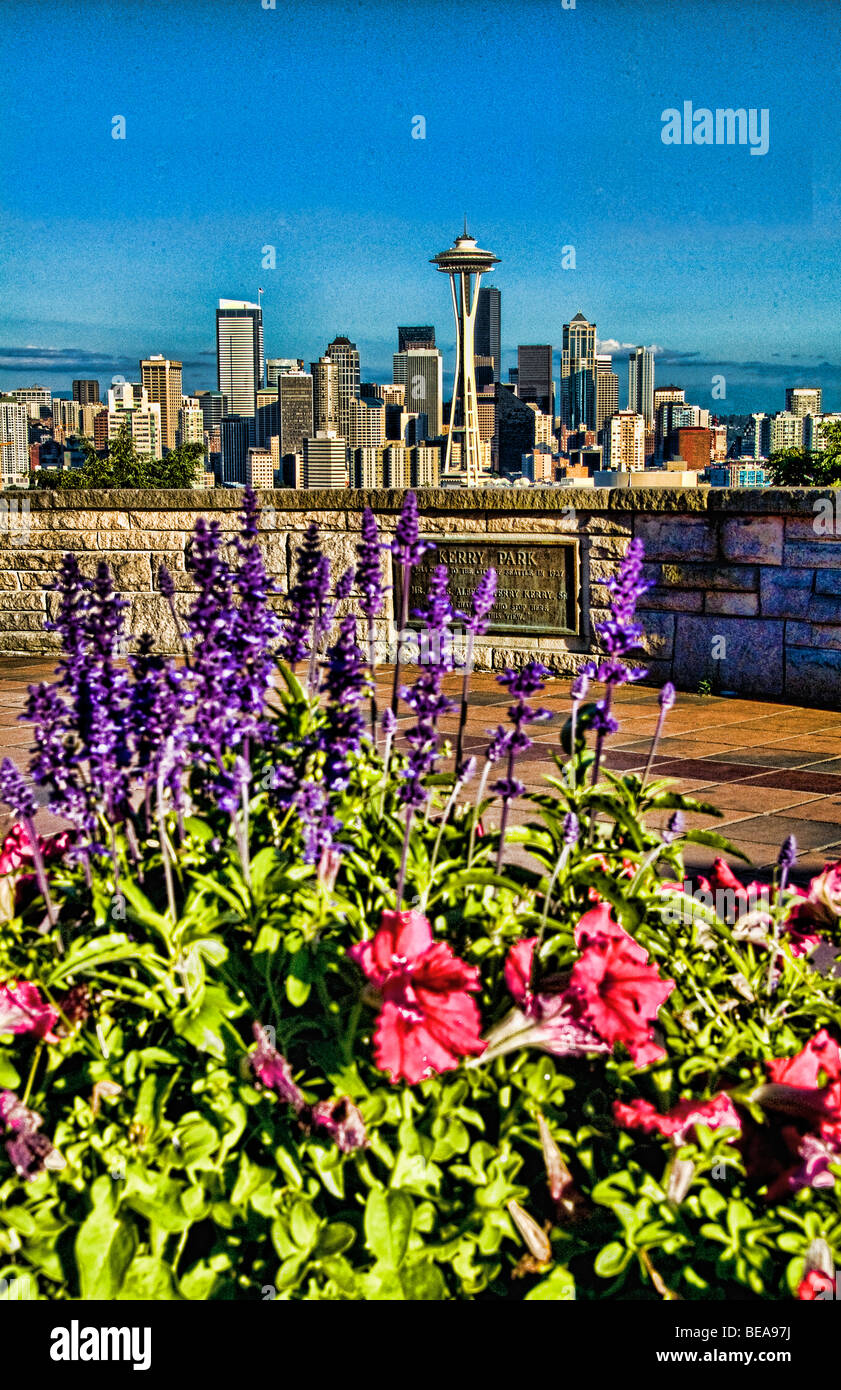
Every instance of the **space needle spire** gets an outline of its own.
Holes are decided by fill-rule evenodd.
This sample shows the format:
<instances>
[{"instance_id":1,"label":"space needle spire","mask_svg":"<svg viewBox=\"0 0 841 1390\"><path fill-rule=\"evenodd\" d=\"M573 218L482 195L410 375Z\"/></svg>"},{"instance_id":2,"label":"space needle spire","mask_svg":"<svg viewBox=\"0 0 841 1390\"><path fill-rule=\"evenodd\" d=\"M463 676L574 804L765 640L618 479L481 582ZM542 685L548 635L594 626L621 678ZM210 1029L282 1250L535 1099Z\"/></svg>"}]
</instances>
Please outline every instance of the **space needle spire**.
<instances>
[{"instance_id":1,"label":"space needle spire","mask_svg":"<svg viewBox=\"0 0 841 1390\"><path fill-rule=\"evenodd\" d=\"M465 215L464 233L456 238L454 246L430 259L440 271L450 276L456 331L456 369L444 468L449 472L452 466L452 447L456 436L461 435L462 451L462 466L465 471L467 486L478 486L480 472L480 442L474 356L475 323L481 277L499 263L499 257L479 248L475 239L468 234Z\"/></svg>"}]
</instances>

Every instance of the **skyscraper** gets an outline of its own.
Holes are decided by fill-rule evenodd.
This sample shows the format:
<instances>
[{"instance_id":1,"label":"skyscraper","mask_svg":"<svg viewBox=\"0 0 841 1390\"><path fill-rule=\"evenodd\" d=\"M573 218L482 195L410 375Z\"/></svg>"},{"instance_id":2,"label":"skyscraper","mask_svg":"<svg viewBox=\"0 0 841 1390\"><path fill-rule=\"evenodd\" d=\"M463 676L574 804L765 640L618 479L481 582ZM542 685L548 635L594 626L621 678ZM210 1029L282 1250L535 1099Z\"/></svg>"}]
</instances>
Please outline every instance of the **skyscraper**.
<instances>
[{"instance_id":1,"label":"skyscraper","mask_svg":"<svg viewBox=\"0 0 841 1390\"><path fill-rule=\"evenodd\" d=\"M326 355L311 364L311 372L313 380L314 433L329 432L338 433L339 426L338 407L338 370L334 361Z\"/></svg>"},{"instance_id":2,"label":"skyscraper","mask_svg":"<svg viewBox=\"0 0 841 1390\"><path fill-rule=\"evenodd\" d=\"M561 410L562 422L572 430L595 429L596 406L595 377L595 365L596 325L589 322L580 311L570 323L563 325L561 377Z\"/></svg>"},{"instance_id":3,"label":"skyscraper","mask_svg":"<svg viewBox=\"0 0 841 1390\"><path fill-rule=\"evenodd\" d=\"M30 464L28 442L28 418L26 404L4 395L0 397L0 458L0 476L3 486L11 486L20 485L28 479Z\"/></svg>"},{"instance_id":4,"label":"skyscraper","mask_svg":"<svg viewBox=\"0 0 841 1390\"><path fill-rule=\"evenodd\" d=\"M72 383L72 399L81 404L98 404L100 400L100 386L98 380L86 379L75 379Z\"/></svg>"},{"instance_id":5,"label":"skyscraper","mask_svg":"<svg viewBox=\"0 0 841 1390\"><path fill-rule=\"evenodd\" d=\"M785 404L786 412L802 417L821 414L822 396L821 388L794 387L785 389Z\"/></svg>"},{"instance_id":6,"label":"skyscraper","mask_svg":"<svg viewBox=\"0 0 841 1390\"><path fill-rule=\"evenodd\" d=\"M604 445L604 460L606 469L622 471L638 471L643 469L645 464L645 423L641 414L630 410L616 412L605 426Z\"/></svg>"},{"instance_id":7,"label":"skyscraper","mask_svg":"<svg viewBox=\"0 0 841 1390\"><path fill-rule=\"evenodd\" d=\"M479 290L475 334L475 352L478 357L493 357L493 378L496 383L500 380L501 362L501 291L495 287L487 287Z\"/></svg>"},{"instance_id":8,"label":"skyscraper","mask_svg":"<svg viewBox=\"0 0 841 1390\"><path fill-rule=\"evenodd\" d=\"M338 336L327 347L326 354L336 367L336 385L337 409L339 433L343 438L347 439L350 400L360 396L360 355L355 344L346 337Z\"/></svg>"},{"instance_id":9,"label":"skyscraper","mask_svg":"<svg viewBox=\"0 0 841 1390\"><path fill-rule=\"evenodd\" d=\"M348 447L352 449L384 446L386 441L385 422L385 406L379 398L351 398L348 408L348 432L346 438Z\"/></svg>"},{"instance_id":10,"label":"skyscraper","mask_svg":"<svg viewBox=\"0 0 841 1390\"><path fill-rule=\"evenodd\" d=\"M602 431L610 417L619 410L619 379L617 374L612 371L612 360L610 355L596 355L596 431Z\"/></svg>"},{"instance_id":11,"label":"skyscraper","mask_svg":"<svg viewBox=\"0 0 841 1390\"><path fill-rule=\"evenodd\" d=\"M304 363L302 359L291 359L267 358L265 362L266 373L265 378L266 386L275 386L280 375L292 371L303 371Z\"/></svg>"},{"instance_id":12,"label":"skyscraper","mask_svg":"<svg viewBox=\"0 0 841 1390\"><path fill-rule=\"evenodd\" d=\"M228 413L232 416L254 419L256 410L256 393L262 384L263 342L262 313L260 306L244 301L221 299L216 312L218 389L226 396Z\"/></svg>"},{"instance_id":13,"label":"skyscraper","mask_svg":"<svg viewBox=\"0 0 841 1390\"><path fill-rule=\"evenodd\" d=\"M551 345L520 345L518 349L518 396L522 401L535 403L543 414L554 416L554 387L552 371L553 351Z\"/></svg>"},{"instance_id":14,"label":"skyscraper","mask_svg":"<svg viewBox=\"0 0 841 1390\"><path fill-rule=\"evenodd\" d=\"M311 374L300 371L281 373L277 382L280 422L281 456L302 453L304 437L314 434L313 379Z\"/></svg>"},{"instance_id":15,"label":"skyscraper","mask_svg":"<svg viewBox=\"0 0 841 1390\"><path fill-rule=\"evenodd\" d=\"M444 471L450 472L456 433L462 446L462 467L466 475L467 486L478 486L481 455L475 380L475 325L481 277L500 261L495 255L478 247L476 240L468 235L466 224L464 233L457 237L451 248L431 258L431 262L450 277L452 298L457 336L454 385Z\"/></svg>"},{"instance_id":16,"label":"skyscraper","mask_svg":"<svg viewBox=\"0 0 841 1390\"><path fill-rule=\"evenodd\" d=\"M303 486L307 488L333 488L347 486L347 452L345 440L325 433L318 433L315 437L305 438L303 442Z\"/></svg>"},{"instance_id":17,"label":"skyscraper","mask_svg":"<svg viewBox=\"0 0 841 1390\"><path fill-rule=\"evenodd\" d=\"M426 325L422 326L398 326L398 351L402 353L415 348L435 348L435 330L433 325Z\"/></svg>"},{"instance_id":18,"label":"skyscraper","mask_svg":"<svg viewBox=\"0 0 841 1390\"><path fill-rule=\"evenodd\" d=\"M146 391L149 402L160 405L162 444L164 449L175 448L178 428L178 418L182 403L182 362L166 359L161 355L156 354L140 361L141 381L142 388Z\"/></svg>"},{"instance_id":19,"label":"skyscraper","mask_svg":"<svg viewBox=\"0 0 841 1390\"><path fill-rule=\"evenodd\" d=\"M629 375L628 398L628 409L642 415L647 428L651 428L654 421L654 356L653 349L640 346L632 351L628 361Z\"/></svg>"},{"instance_id":20,"label":"skyscraper","mask_svg":"<svg viewBox=\"0 0 841 1390\"><path fill-rule=\"evenodd\" d=\"M443 365L441 352L435 348L414 348L393 354L393 383L404 385L404 399L406 412L426 413L429 437L440 437L443 429Z\"/></svg>"}]
</instances>

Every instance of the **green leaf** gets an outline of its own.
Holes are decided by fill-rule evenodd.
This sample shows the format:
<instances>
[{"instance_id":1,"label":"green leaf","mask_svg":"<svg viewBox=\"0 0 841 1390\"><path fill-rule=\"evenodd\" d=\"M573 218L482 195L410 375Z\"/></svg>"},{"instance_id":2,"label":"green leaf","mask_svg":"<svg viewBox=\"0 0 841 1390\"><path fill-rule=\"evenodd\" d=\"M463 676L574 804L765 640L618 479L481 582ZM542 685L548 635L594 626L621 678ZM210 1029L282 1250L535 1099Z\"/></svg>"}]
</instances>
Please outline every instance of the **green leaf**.
<instances>
[{"instance_id":1,"label":"green leaf","mask_svg":"<svg viewBox=\"0 0 841 1390\"><path fill-rule=\"evenodd\" d=\"M121 1221L114 1214L110 1178L105 1177L95 1180L91 1191L95 1205L77 1232L74 1248L79 1275L80 1298L84 1301L97 1300L110 1300L115 1298L135 1253L137 1242L137 1234L133 1223Z\"/></svg>"},{"instance_id":2,"label":"green leaf","mask_svg":"<svg viewBox=\"0 0 841 1390\"><path fill-rule=\"evenodd\" d=\"M447 1296L446 1286L440 1270L431 1260L423 1260L408 1266L401 1270L400 1279L405 1298L412 1301L444 1301Z\"/></svg>"},{"instance_id":3,"label":"green leaf","mask_svg":"<svg viewBox=\"0 0 841 1390\"><path fill-rule=\"evenodd\" d=\"M414 1207L411 1199L403 1192L373 1188L369 1194L365 1209L364 1225L367 1245L377 1261L393 1270L398 1268L406 1252L411 1232Z\"/></svg>"},{"instance_id":4,"label":"green leaf","mask_svg":"<svg viewBox=\"0 0 841 1390\"><path fill-rule=\"evenodd\" d=\"M117 1300L162 1301L180 1301L182 1296L176 1288L171 1269L161 1258L149 1255L137 1255L129 1267L124 1280L116 1296Z\"/></svg>"},{"instance_id":5,"label":"green leaf","mask_svg":"<svg viewBox=\"0 0 841 1390\"><path fill-rule=\"evenodd\" d=\"M632 1252L619 1242L611 1242L599 1252L594 1263L594 1269L596 1274L604 1278L611 1278L616 1276L626 1267L632 1256Z\"/></svg>"},{"instance_id":6,"label":"green leaf","mask_svg":"<svg viewBox=\"0 0 841 1390\"><path fill-rule=\"evenodd\" d=\"M549 1276L530 1290L524 1301L569 1301L575 1299L575 1281L573 1276L567 1268L556 1268Z\"/></svg>"}]
</instances>

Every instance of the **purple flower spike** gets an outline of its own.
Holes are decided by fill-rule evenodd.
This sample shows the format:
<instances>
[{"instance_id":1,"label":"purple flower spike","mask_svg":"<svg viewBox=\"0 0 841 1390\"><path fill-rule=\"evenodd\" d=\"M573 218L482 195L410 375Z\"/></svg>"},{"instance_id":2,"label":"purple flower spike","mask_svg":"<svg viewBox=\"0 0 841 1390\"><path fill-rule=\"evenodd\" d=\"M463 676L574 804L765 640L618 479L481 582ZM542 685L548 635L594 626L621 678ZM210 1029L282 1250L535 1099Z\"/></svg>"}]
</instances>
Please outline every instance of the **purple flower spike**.
<instances>
[{"instance_id":1,"label":"purple flower spike","mask_svg":"<svg viewBox=\"0 0 841 1390\"><path fill-rule=\"evenodd\" d=\"M676 691L674 685L670 682L666 682L659 693L658 701L661 710L668 711L674 706L676 698Z\"/></svg>"},{"instance_id":2,"label":"purple flower spike","mask_svg":"<svg viewBox=\"0 0 841 1390\"><path fill-rule=\"evenodd\" d=\"M572 681L570 693L571 698L574 702L579 703L586 699L590 686L590 682L589 678L586 674L579 672Z\"/></svg>"},{"instance_id":3,"label":"purple flower spike","mask_svg":"<svg viewBox=\"0 0 841 1390\"><path fill-rule=\"evenodd\" d=\"M359 558L356 569L355 581L359 594L359 606L364 616L370 620L377 618L383 607L385 591L383 582L381 556L383 548L375 516L370 507L366 507L363 513L362 524L362 539L356 550Z\"/></svg>"},{"instance_id":4,"label":"purple flower spike","mask_svg":"<svg viewBox=\"0 0 841 1390\"><path fill-rule=\"evenodd\" d=\"M497 571L493 568L489 568L484 574L477 585L472 597L472 612L467 621L468 630L475 635L484 635L487 629L488 618L496 598L497 582Z\"/></svg>"},{"instance_id":5,"label":"purple flower spike","mask_svg":"<svg viewBox=\"0 0 841 1390\"><path fill-rule=\"evenodd\" d=\"M158 587L160 592L165 598L170 599L174 597L175 591L175 585L171 574L165 565L161 564L158 571Z\"/></svg>"},{"instance_id":6,"label":"purple flower spike","mask_svg":"<svg viewBox=\"0 0 841 1390\"><path fill-rule=\"evenodd\" d=\"M37 813L37 803L30 787L10 758L6 757L0 765L0 798L13 812L16 816L31 818Z\"/></svg>"},{"instance_id":7,"label":"purple flower spike","mask_svg":"<svg viewBox=\"0 0 841 1390\"><path fill-rule=\"evenodd\" d=\"M350 595L353 589L355 574L354 567L350 566L337 582L335 591L337 600L341 601L347 599Z\"/></svg>"},{"instance_id":8,"label":"purple flower spike","mask_svg":"<svg viewBox=\"0 0 841 1390\"><path fill-rule=\"evenodd\" d=\"M392 552L399 563L405 566L416 566L428 549L434 548L432 543L420 538L417 499L414 491L408 490L405 494L400 518L396 526L394 539L391 546Z\"/></svg>"},{"instance_id":9,"label":"purple flower spike","mask_svg":"<svg viewBox=\"0 0 841 1390\"><path fill-rule=\"evenodd\" d=\"M319 543L319 533L316 523L311 523L306 532L303 543L298 549L296 579L289 592L290 615L287 623L281 648L281 656L291 665L295 665L309 654L314 620L326 596L322 591L323 573L321 562L323 558Z\"/></svg>"},{"instance_id":10,"label":"purple flower spike","mask_svg":"<svg viewBox=\"0 0 841 1390\"><path fill-rule=\"evenodd\" d=\"M563 844L571 847L575 845L579 837L579 823L578 818L574 812L569 812L564 816L563 827Z\"/></svg>"},{"instance_id":11,"label":"purple flower spike","mask_svg":"<svg viewBox=\"0 0 841 1390\"><path fill-rule=\"evenodd\" d=\"M397 719L390 709L386 709L383 713L381 721L381 727L385 737L392 737L396 731L397 727Z\"/></svg>"},{"instance_id":12,"label":"purple flower spike","mask_svg":"<svg viewBox=\"0 0 841 1390\"><path fill-rule=\"evenodd\" d=\"M328 791L340 790L347 785L349 777L349 755L359 749L364 721L359 706L368 690L363 653L356 644L356 618L349 616L341 621L338 639L328 650L325 680L321 688L329 697L326 713L326 725L320 745L325 754L324 783Z\"/></svg>"}]
</instances>

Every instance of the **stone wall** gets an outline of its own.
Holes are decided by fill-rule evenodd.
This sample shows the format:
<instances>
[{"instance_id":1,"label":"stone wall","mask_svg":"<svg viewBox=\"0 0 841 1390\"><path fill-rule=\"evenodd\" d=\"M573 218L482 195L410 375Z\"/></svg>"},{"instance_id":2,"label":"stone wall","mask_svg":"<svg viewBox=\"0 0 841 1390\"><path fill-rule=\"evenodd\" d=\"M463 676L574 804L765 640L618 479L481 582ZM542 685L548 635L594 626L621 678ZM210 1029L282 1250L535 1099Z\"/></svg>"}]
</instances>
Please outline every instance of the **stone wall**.
<instances>
[{"instance_id":1,"label":"stone wall","mask_svg":"<svg viewBox=\"0 0 841 1390\"><path fill-rule=\"evenodd\" d=\"M489 635L478 644L477 665L494 669L538 656L564 673L575 669L594 647L593 624L605 615L605 592L597 581L611 576L633 535L645 542L646 572L655 584L642 602L648 664L656 682L671 678L680 689L696 690L703 679L719 690L826 706L841 706L841 532L822 524L828 493L814 489L632 489L571 492L427 490L417 494L427 534L575 535L580 539L582 632L576 638ZM109 561L121 591L131 600L131 632L152 631L165 649L176 650L176 630L166 602L155 592L154 577L161 562L173 572L180 609L189 603L190 578L184 567L185 544L199 515L217 519L226 535L235 532L239 502L235 491L210 491L5 494L0 506L0 654L51 652L57 641L43 626L54 611L55 596L48 591L65 551L76 551L85 572L91 575L99 559ZM402 497L400 491L282 491L261 493L263 543L271 574L285 590L304 528L314 519L319 525L337 575L354 561L364 505L372 506L385 533L394 529ZM392 616L390 605L377 634L384 656Z\"/></svg>"}]
</instances>

